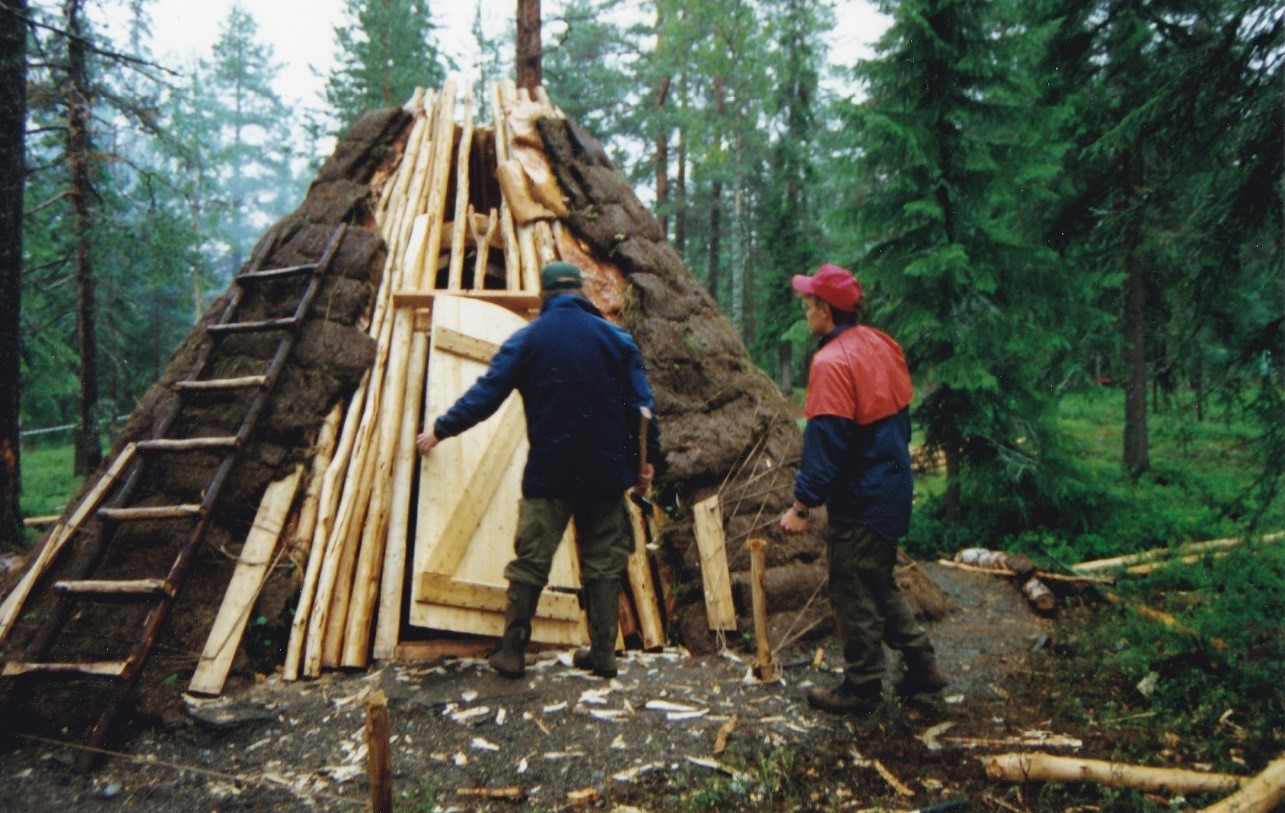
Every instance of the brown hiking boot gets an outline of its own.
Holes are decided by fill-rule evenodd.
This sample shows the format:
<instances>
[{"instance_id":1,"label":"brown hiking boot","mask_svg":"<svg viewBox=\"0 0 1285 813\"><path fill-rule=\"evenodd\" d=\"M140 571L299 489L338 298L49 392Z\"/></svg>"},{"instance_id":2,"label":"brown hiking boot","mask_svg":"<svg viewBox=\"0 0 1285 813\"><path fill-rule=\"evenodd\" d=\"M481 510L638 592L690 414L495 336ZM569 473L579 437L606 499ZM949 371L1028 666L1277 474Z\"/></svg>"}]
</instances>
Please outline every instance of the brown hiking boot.
<instances>
[{"instance_id":1,"label":"brown hiking boot","mask_svg":"<svg viewBox=\"0 0 1285 813\"><path fill-rule=\"evenodd\" d=\"M872 712L879 706L881 699L881 682L877 680L856 684L846 679L837 686L832 688L812 687L807 692L807 697L810 707L836 714L866 715Z\"/></svg>"},{"instance_id":2,"label":"brown hiking boot","mask_svg":"<svg viewBox=\"0 0 1285 813\"><path fill-rule=\"evenodd\" d=\"M934 653L905 653L906 673L894 684L894 690L899 697L905 699L924 694L933 694L941 691L950 683L939 668Z\"/></svg>"}]
</instances>

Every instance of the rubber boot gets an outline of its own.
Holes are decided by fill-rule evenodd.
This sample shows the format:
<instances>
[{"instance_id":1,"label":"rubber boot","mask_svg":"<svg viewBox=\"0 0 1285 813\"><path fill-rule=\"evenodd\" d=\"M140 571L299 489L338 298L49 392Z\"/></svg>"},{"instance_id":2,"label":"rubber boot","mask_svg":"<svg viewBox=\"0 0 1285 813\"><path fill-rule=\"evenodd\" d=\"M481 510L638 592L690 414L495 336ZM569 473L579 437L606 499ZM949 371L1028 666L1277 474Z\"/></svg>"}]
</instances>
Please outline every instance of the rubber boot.
<instances>
[{"instance_id":1,"label":"rubber boot","mask_svg":"<svg viewBox=\"0 0 1285 813\"><path fill-rule=\"evenodd\" d=\"M489 665L503 677L514 679L523 677L525 673L525 650L531 634L531 624L542 589L538 586L513 581L508 587L505 626L500 648L488 658Z\"/></svg>"},{"instance_id":2,"label":"rubber boot","mask_svg":"<svg viewBox=\"0 0 1285 813\"><path fill-rule=\"evenodd\" d=\"M904 699L919 695L939 692L950 683L938 666L935 654L931 651L903 651L903 657L906 667L906 672L901 679L896 682L894 689L898 696Z\"/></svg>"},{"instance_id":3,"label":"rubber boot","mask_svg":"<svg viewBox=\"0 0 1285 813\"><path fill-rule=\"evenodd\" d=\"M810 707L832 713L862 716L874 711L881 701L882 683L878 680L872 680L859 683L855 683L845 677L842 683L832 688L814 687L808 690L807 697Z\"/></svg>"},{"instance_id":4,"label":"rubber boot","mask_svg":"<svg viewBox=\"0 0 1285 813\"><path fill-rule=\"evenodd\" d=\"M588 620L590 647L578 649L573 657L573 664L578 668L585 669L600 677L609 678L617 675L615 651L619 621L619 579L591 580L584 585L588 601Z\"/></svg>"}]
</instances>

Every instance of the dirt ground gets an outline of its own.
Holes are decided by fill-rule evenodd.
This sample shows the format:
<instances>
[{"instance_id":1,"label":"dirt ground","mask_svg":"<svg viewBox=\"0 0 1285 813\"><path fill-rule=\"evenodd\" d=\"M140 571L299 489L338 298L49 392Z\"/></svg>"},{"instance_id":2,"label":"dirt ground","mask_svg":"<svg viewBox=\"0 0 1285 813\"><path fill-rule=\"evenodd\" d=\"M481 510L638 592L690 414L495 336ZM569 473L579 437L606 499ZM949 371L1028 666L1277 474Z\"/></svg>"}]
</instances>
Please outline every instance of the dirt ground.
<instances>
[{"instance_id":1,"label":"dirt ground","mask_svg":"<svg viewBox=\"0 0 1285 813\"><path fill-rule=\"evenodd\" d=\"M674 806L682 793L706 782L741 795L738 809L773 809L771 782L813 782L811 809L915 808L967 798L984 785L977 750L963 750L947 738L1038 738L1035 729L1073 736L1022 699L1024 686L1038 691L1041 659L1055 657L1056 623L1033 614L1015 589L1002 579L926 565L927 572L956 604L948 618L929 627L944 666L955 681L934 705L905 707L893 701L867 720L853 721L809 710L803 692L812 684L833 681L841 659L836 645L828 645L822 669L813 668L814 647L779 654L781 680L762 684L751 679L749 652L690 658L681 649L627 655L617 679L603 682L569 667L569 653L543 654L519 682L496 677L480 660L452 660L433 665L397 665L359 674L329 674L319 681L286 684L272 677L244 693L189 707L189 714L166 729L134 730L101 770L87 775L74 768L75 750L52 742L25 740L0 759L0 809L91 811L357 810L367 803L364 695L378 686L388 697L393 739L394 791L399 810L569 810L575 798L589 797L588 810L659 810ZM461 790L520 788L522 801L486 800ZM717 733L734 721L725 753L713 754ZM876 760L912 795L901 794L875 767Z\"/></svg>"}]
</instances>

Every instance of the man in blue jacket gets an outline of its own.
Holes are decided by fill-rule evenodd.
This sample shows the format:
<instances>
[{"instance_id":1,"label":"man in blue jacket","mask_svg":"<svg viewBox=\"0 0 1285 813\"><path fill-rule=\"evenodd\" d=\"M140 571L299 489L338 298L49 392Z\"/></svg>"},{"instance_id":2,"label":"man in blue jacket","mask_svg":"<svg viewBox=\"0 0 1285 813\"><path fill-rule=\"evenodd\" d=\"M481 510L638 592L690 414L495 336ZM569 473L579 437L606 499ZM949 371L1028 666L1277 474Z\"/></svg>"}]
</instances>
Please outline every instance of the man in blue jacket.
<instances>
[{"instance_id":1,"label":"man in blue jacket","mask_svg":"<svg viewBox=\"0 0 1285 813\"><path fill-rule=\"evenodd\" d=\"M901 651L907 670L895 689L903 697L939 691L947 685L926 632L919 625L893 577L897 540L909 531L913 485L909 452L911 380L901 348L889 335L858 323L864 304L861 287L850 272L827 262L811 276L795 275L791 285L801 297L809 329L821 342L811 364L804 410L806 421L802 459L796 475L793 504L778 521L781 532L790 536L807 531L810 510L824 503L828 514L824 535L827 544L829 593L846 660L845 678L838 687L810 689L808 697L811 706L835 713L863 714L873 710L880 701L885 661L883 642Z\"/></svg>"},{"instance_id":2,"label":"man in blue jacket","mask_svg":"<svg viewBox=\"0 0 1285 813\"><path fill-rule=\"evenodd\" d=\"M651 415L653 399L637 345L625 330L607 321L583 295L580 269L567 262L553 262L541 269L542 305L540 317L505 340L485 373L417 441L418 450L427 456L439 441L462 433L492 415L516 388L522 398L530 449L524 472L514 557L504 571L508 586L505 626L500 648L488 662L503 677L518 678L525 674L525 653L539 596L548 579L552 560L570 518L574 517L580 555L581 577L588 606L590 647L576 652L573 663L602 677L615 676L620 579L634 544L623 492L634 484L643 495L650 489L655 466L637 461L637 435L642 414ZM659 433L652 418L648 433L648 460L659 461Z\"/></svg>"}]
</instances>

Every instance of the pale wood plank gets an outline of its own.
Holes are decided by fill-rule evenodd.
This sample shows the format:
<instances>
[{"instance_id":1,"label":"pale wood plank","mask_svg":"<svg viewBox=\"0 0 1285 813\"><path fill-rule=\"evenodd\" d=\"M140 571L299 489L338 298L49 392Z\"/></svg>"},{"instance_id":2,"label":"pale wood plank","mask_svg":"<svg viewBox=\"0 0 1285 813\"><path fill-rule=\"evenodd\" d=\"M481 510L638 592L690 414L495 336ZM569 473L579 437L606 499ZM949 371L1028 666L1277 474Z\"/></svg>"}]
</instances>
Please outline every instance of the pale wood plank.
<instances>
[{"instance_id":1,"label":"pale wood plank","mask_svg":"<svg viewBox=\"0 0 1285 813\"><path fill-rule=\"evenodd\" d=\"M189 686L189 691L199 694L216 695L221 693L254 605L258 597L302 476L303 466L298 464L292 474L269 485L262 499L251 530L243 544L239 560Z\"/></svg>"},{"instance_id":2,"label":"pale wood plank","mask_svg":"<svg viewBox=\"0 0 1285 813\"><path fill-rule=\"evenodd\" d=\"M468 581L432 572L419 575L420 590L430 601L462 608L478 609L501 613L505 611L507 602L507 588L502 585ZM573 588L562 588L573 592L556 592L547 588L542 592L537 609L537 614L546 618L575 622L583 615Z\"/></svg>"},{"instance_id":3,"label":"pale wood plank","mask_svg":"<svg viewBox=\"0 0 1285 813\"><path fill-rule=\"evenodd\" d=\"M711 630L736 630L736 618L732 596L725 546L725 538L719 497L715 495L694 504L695 534L700 554L701 569L708 623Z\"/></svg>"},{"instance_id":4,"label":"pale wood plank","mask_svg":"<svg viewBox=\"0 0 1285 813\"><path fill-rule=\"evenodd\" d=\"M639 622L639 629L644 648L648 649L665 646L664 626L661 619L657 595L651 572L644 516L640 508L632 499L626 498L634 541L634 549L628 560L627 573Z\"/></svg>"}]
</instances>

